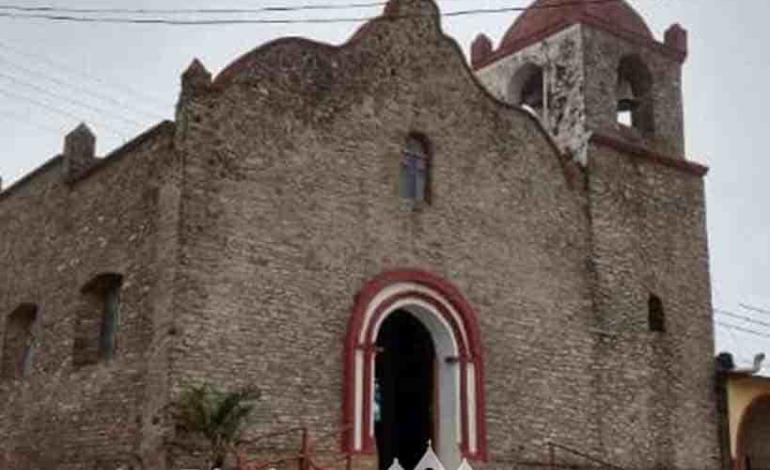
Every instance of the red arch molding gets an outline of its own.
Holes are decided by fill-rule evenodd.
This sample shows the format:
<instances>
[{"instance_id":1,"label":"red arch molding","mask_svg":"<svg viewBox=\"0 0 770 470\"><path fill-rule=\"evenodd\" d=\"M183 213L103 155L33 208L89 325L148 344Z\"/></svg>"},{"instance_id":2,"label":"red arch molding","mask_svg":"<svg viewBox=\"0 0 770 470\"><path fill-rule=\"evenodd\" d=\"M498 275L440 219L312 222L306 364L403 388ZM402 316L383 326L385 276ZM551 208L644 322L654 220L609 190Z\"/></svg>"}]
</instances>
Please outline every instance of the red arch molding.
<instances>
[{"instance_id":1,"label":"red arch molding","mask_svg":"<svg viewBox=\"0 0 770 470\"><path fill-rule=\"evenodd\" d=\"M355 298L354 304L348 323L344 351L343 416L344 420L343 451L350 453L371 454L375 452L375 444L369 435L371 411L371 379L372 375L370 355L374 353L373 326L392 304L406 297L418 299L430 303L449 323L457 339L460 352L461 378L460 396L461 420L461 452L463 457L479 460L486 460L487 454L484 384L484 361L476 313L470 304L450 282L427 271L412 269L398 269L384 272L366 282ZM438 300L421 292L399 292L381 302L367 325L364 344L359 344L358 339L364 327L366 310L377 294L387 287L399 283L414 283L428 288L436 292L453 307L459 316L459 323ZM364 364L363 421L361 427L363 448L357 450L354 445L355 399L356 378L355 373L355 352L361 349L367 354ZM468 364L473 364L475 372L475 392L476 450L472 453L469 448L469 428L467 408L467 378L466 369ZM461 332L467 336L466 343Z\"/></svg>"},{"instance_id":2,"label":"red arch molding","mask_svg":"<svg viewBox=\"0 0 770 470\"><path fill-rule=\"evenodd\" d=\"M736 441L735 459L733 462L733 470L746 470L745 465L745 442L747 430L746 428L749 417L759 406L766 404L770 405L770 393L756 396L745 410L741 418L738 429L738 433Z\"/></svg>"}]
</instances>

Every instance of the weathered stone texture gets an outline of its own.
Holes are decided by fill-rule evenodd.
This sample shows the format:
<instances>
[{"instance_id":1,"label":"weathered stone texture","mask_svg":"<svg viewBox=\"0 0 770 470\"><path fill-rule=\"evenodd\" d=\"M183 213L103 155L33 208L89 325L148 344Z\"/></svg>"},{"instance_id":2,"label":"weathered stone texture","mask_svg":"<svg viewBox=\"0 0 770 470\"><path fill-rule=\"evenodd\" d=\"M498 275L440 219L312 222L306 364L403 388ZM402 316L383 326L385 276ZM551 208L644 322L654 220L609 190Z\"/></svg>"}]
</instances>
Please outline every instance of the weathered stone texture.
<instances>
[{"instance_id":1,"label":"weathered stone texture","mask_svg":"<svg viewBox=\"0 0 770 470\"><path fill-rule=\"evenodd\" d=\"M53 160L26 181L0 195L0 300L0 310L4 318L23 302L38 305L38 323L32 370L25 379L0 383L0 435L0 468L87 468L83 464L126 462L139 447L143 414L148 410L148 359L161 273L167 267L158 264L164 214L159 213L160 187L169 171L170 127L166 123L128 149L112 157L72 186L66 183L60 170L61 156ZM82 305L80 289L95 275L105 272L123 273L126 278L123 291L117 353L115 361L74 369L72 359L76 311Z\"/></svg>"},{"instance_id":2,"label":"weathered stone texture","mask_svg":"<svg viewBox=\"0 0 770 470\"><path fill-rule=\"evenodd\" d=\"M263 427L284 427L303 422L324 433L341 424L341 344L354 295L368 278L395 266L418 266L443 275L457 284L480 310L490 381L507 386L487 386L488 421L493 457L522 452L534 459L542 453L542 440L552 434L570 442L585 429L591 402L588 369L592 352L589 332L578 326L590 320L590 293L585 275L588 224L577 187L570 187L563 163L535 121L525 113L493 102L475 82L454 45L440 34L432 22L410 24L381 22L369 26L366 37L341 50L294 40L266 46L247 57L241 73L189 104L192 123L181 146L187 158L183 232L195 234L183 243L185 307L179 318L185 333L174 360L179 381L208 378L229 385L256 379L264 395L255 420ZM404 205L396 190L402 147L413 130L427 135L433 148L431 204L413 209ZM524 413L539 396L551 397L538 414ZM552 344L545 338L557 334L566 341Z\"/></svg>"},{"instance_id":3,"label":"weathered stone texture","mask_svg":"<svg viewBox=\"0 0 770 470\"><path fill-rule=\"evenodd\" d=\"M717 432L712 360L709 353L713 345L703 187L701 178L646 162L634 160L611 149L592 147L588 173L593 241L593 261L596 274L596 327L600 332L596 346L596 377L599 382L596 404L602 424L600 439L618 463L649 467L656 465L690 468L715 468L718 463ZM664 300L666 333L650 332L647 323L648 298L652 293ZM623 449L636 448L639 454L626 454Z\"/></svg>"},{"instance_id":4,"label":"weathered stone texture","mask_svg":"<svg viewBox=\"0 0 770 470\"><path fill-rule=\"evenodd\" d=\"M652 80L652 91L651 104L653 109L654 133L641 134L635 129L622 129L624 138L636 141L664 154L684 159L685 150L684 145L683 112L681 85L681 64L676 60L650 47L618 39L615 35L590 27L583 27L585 80L584 87L586 116L589 129L617 132L615 92L618 78L618 65L623 57L639 57L649 70Z\"/></svg>"},{"instance_id":5,"label":"weathered stone texture","mask_svg":"<svg viewBox=\"0 0 770 470\"><path fill-rule=\"evenodd\" d=\"M393 267L412 267L432 272L454 283L478 312L486 367L486 416L489 461L473 467L495 469L546 466L549 439L633 468L717 468L717 445L711 379L711 325L702 179L684 170L586 143L587 166L581 169L560 153L542 125L527 112L495 100L469 70L456 44L441 33L434 4L424 0L399 0L388 7L397 18L372 21L342 48L296 39L279 40L248 53L212 81L201 64L194 64L185 76L175 125L166 124L67 188L54 160L30 179L0 195L0 312L5 316L25 301L39 304L42 327L32 373L22 381L0 384L3 465L28 459L30 468L91 469L96 460L113 463L128 453L139 453L154 470L202 465L170 444L179 439L167 408L185 384L206 381L225 389L254 383L261 391L248 436L307 424L315 436L338 431L342 425L343 343L354 298L367 280ZM123 274L124 286L117 355L113 362L73 370L71 362L74 320L82 285L103 271ZM413 131L428 137L432 151L430 203L406 204L397 189L402 147ZM654 334L647 329L647 298L652 291L664 300L667 332ZM298 451L297 437L276 438L254 451L267 459ZM604 86L593 72L585 72L586 110ZM332 461L340 440L332 437L317 447ZM574 28L563 37L581 53ZM559 453L561 463L586 464L582 460ZM372 468L373 459L357 458L356 468ZM598 63L600 48L582 52Z\"/></svg>"},{"instance_id":6,"label":"weathered stone texture","mask_svg":"<svg viewBox=\"0 0 770 470\"><path fill-rule=\"evenodd\" d=\"M586 123L584 76L583 25L576 24L510 55L500 59L476 72L479 79L498 99L518 106L519 97L512 94L511 83L512 79L520 69L528 63L542 67L545 88L544 109L541 118L545 127L558 145L581 163L586 163L589 133Z\"/></svg>"},{"instance_id":7,"label":"weathered stone texture","mask_svg":"<svg viewBox=\"0 0 770 470\"><path fill-rule=\"evenodd\" d=\"M684 156L684 139L681 85L681 65L678 61L651 48L650 44L640 44L621 39L614 35L591 26L575 24L481 68L476 74L495 97L517 105L519 97L512 96L511 81L525 64L535 64L543 69L546 96L544 109L541 116L544 125L559 146L584 165L587 161L588 142L594 130L621 136L625 139L646 146L659 152L677 157ZM649 103L653 111L654 133L643 133L636 129L618 125L616 93L619 62L626 57L637 57L647 67L652 78L652 91Z\"/></svg>"}]
</instances>

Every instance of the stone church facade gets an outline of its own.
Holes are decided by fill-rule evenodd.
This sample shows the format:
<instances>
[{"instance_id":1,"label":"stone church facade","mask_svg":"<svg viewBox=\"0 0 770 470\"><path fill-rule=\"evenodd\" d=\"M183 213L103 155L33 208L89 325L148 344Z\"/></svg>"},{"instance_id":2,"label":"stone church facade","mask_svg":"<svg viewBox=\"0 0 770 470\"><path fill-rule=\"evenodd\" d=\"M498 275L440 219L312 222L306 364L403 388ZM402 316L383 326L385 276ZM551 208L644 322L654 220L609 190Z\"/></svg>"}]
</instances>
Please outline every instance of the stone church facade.
<instances>
[{"instance_id":1,"label":"stone church facade","mask_svg":"<svg viewBox=\"0 0 770 470\"><path fill-rule=\"evenodd\" d=\"M448 470L465 458L477 469L548 467L548 441L592 455L624 468L717 469L720 464L713 378L711 309L702 166L684 159L680 71L686 55L686 31L674 25L660 43L626 2L577 2L554 9L551 0L540 0L517 20L496 51L484 35L474 41L470 67L457 44L441 32L438 8L429 0L390 0L382 16L365 24L346 44L336 47L296 38L276 40L242 56L214 78L197 60L184 74L175 122L162 122L103 159L94 158L94 136L83 126L66 136L64 152L0 194L0 307L3 345L0 414L0 468L78 470L128 468L139 458L151 469L193 468L200 464L173 445L178 434L170 407L185 384L208 382L226 390L254 383L260 391L249 436L305 425L313 435L334 435L317 448L329 455L352 454L355 468L386 468L395 456L408 463L429 438ZM260 451L265 459L295 450L294 443L280 439ZM578 456L559 453L558 465L585 465Z\"/></svg>"}]
</instances>

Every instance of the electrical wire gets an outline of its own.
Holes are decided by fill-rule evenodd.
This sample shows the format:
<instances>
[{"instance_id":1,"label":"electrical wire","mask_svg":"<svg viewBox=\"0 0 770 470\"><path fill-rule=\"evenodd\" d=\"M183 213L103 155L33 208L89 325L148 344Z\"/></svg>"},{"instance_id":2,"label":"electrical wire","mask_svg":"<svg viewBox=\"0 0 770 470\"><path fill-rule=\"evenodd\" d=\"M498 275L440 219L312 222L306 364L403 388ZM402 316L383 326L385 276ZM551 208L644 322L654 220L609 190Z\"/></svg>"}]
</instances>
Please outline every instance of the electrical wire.
<instances>
[{"instance_id":1,"label":"electrical wire","mask_svg":"<svg viewBox=\"0 0 770 470\"><path fill-rule=\"evenodd\" d=\"M725 316L741 320L745 322L760 326L766 328L770 328L770 322L766 322L752 318L747 316L734 313L723 309L713 308L717 315Z\"/></svg>"},{"instance_id":2,"label":"electrical wire","mask_svg":"<svg viewBox=\"0 0 770 470\"><path fill-rule=\"evenodd\" d=\"M78 107L90 110L90 111L111 116L116 119L124 122L132 126L143 126L143 123L125 117L121 115L100 107L69 97L60 95L40 86L30 83L0 71L0 77L12 82L18 85L35 91L39 93L47 95L55 99L63 101Z\"/></svg>"},{"instance_id":3,"label":"electrical wire","mask_svg":"<svg viewBox=\"0 0 770 470\"><path fill-rule=\"evenodd\" d=\"M0 118L16 122L23 121L28 124L46 132L58 135L62 135L62 130L46 124L43 124L32 119L26 114L14 112L13 110L7 109L0 109Z\"/></svg>"},{"instance_id":4,"label":"electrical wire","mask_svg":"<svg viewBox=\"0 0 770 470\"><path fill-rule=\"evenodd\" d=\"M166 9L148 8L81 8L46 6L23 6L12 4L0 4L0 10L4 10L24 12L42 12L57 13L55 12L86 14L158 14L166 15L175 14L237 14L252 13L321 10L340 10L383 6L388 2L382 1L372 1L368 2L331 4L309 4L290 6L283 6L279 5L254 8L173 8Z\"/></svg>"},{"instance_id":5,"label":"electrical wire","mask_svg":"<svg viewBox=\"0 0 770 470\"><path fill-rule=\"evenodd\" d=\"M722 327L731 329L745 333L750 334L757 336L766 338L770 338L770 334L759 332L758 331L724 322L719 321L715 321L715 325L716 324Z\"/></svg>"},{"instance_id":6,"label":"electrical wire","mask_svg":"<svg viewBox=\"0 0 770 470\"><path fill-rule=\"evenodd\" d=\"M740 342L736 338L735 333L729 328L725 328L721 331L726 331L729 336L733 346L732 347L733 351L728 350L734 357L742 362L751 362L751 359L747 358L743 353Z\"/></svg>"},{"instance_id":7,"label":"electrical wire","mask_svg":"<svg viewBox=\"0 0 770 470\"><path fill-rule=\"evenodd\" d=\"M110 23L170 24L255 24L317 23L358 22L374 18L327 18L281 19L193 20L178 20L135 18L91 18L66 15L50 14L55 12L74 13L95 13L166 14L204 14L286 12L309 10L335 10L381 6L387 4L384 0L342 4L326 4L283 6L270 6L247 9L212 8L208 9L141 9L119 8L74 8L43 6L26 6L11 4L0 4L0 10L6 10L6 13L0 12L0 17L42 19L57 21L64 21ZM5 79L47 95L96 112L109 114L124 122L134 125L140 124L121 115L115 115L104 109L67 97L63 97L41 87L25 82L7 74L0 74ZM522 11L534 8L557 8L579 3L573 0L566 0L562 2L540 6L464 10L445 13L444 16L456 16L476 14ZM81 87L75 87L62 80L44 76L46 80L83 91ZM0 41L0 47L28 58L28 53L19 51ZM90 96L96 96L116 104L123 104L112 98L91 91ZM614 2L619 0L593 0L589 3L603 3ZM33 14L18 15L7 11L32 12ZM29 73L29 69L18 64L13 65ZM403 15L399 18L414 17L423 15ZM46 62L52 63L50 59L44 58Z\"/></svg>"},{"instance_id":8,"label":"electrical wire","mask_svg":"<svg viewBox=\"0 0 770 470\"><path fill-rule=\"evenodd\" d=\"M159 15L194 14L247 14L277 12L285 12L331 10L343 10L378 7L384 7L388 1L376 1L345 3L287 5L278 5L250 8L169 8L165 9L151 8L81 8L50 6L46 5L40 6L25 6L14 4L0 4L0 10L33 13L65 13L88 14L133 14L142 15L155 14ZM579 4L592 3L602 3L617 2L621 0L591 0L587 1L563 0L564 1L540 5L531 5L524 7L508 7L503 9L507 11L521 11L539 9L552 9ZM468 0L443 0L449 2L459 2Z\"/></svg>"},{"instance_id":9,"label":"electrical wire","mask_svg":"<svg viewBox=\"0 0 770 470\"><path fill-rule=\"evenodd\" d=\"M123 109L133 110L134 114L138 114L156 120L161 120L164 118L158 114L148 112L142 109L120 101L100 92L97 90L89 89L70 83L39 70L34 70L12 61L0 54L0 62L12 67L18 69L32 77L41 79L60 86L69 88L78 92L86 94L93 98L96 98L102 101L108 102Z\"/></svg>"},{"instance_id":10,"label":"electrical wire","mask_svg":"<svg viewBox=\"0 0 770 470\"><path fill-rule=\"evenodd\" d=\"M757 307L752 306L748 304L743 303L739 303L739 306L747 310L766 315L770 315L770 310L768 310Z\"/></svg>"},{"instance_id":11,"label":"electrical wire","mask_svg":"<svg viewBox=\"0 0 770 470\"><path fill-rule=\"evenodd\" d=\"M20 94L1 88L0 89L0 93L14 99L32 104L48 111L80 122L84 121L83 117L69 111L60 108L35 98ZM125 134L121 131L113 128L109 125L101 123L101 126L116 136L119 137L125 141Z\"/></svg>"},{"instance_id":12,"label":"electrical wire","mask_svg":"<svg viewBox=\"0 0 770 470\"><path fill-rule=\"evenodd\" d=\"M86 73L69 65L62 61L56 60L44 55L16 48L0 40L0 49L8 52L26 60L33 59L39 63L43 63L55 69L59 74L63 71L69 74L102 86L124 93L129 93L134 97L142 99L148 103L156 104L166 99L159 96L154 96L132 88L127 85L112 81L107 81Z\"/></svg>"},{"instance_id":13,"label":"electrical wire","mask_svg":"<svg viewBox=\"0 0 770 470\"><path fill-rule=\"evenodd\" d=\"M297 18L266 18L236 19L203 19L181 20L162 18L127 18L111 16L90 17L65 14L41 13L15 13L7 12L0 12L0 17L15 19L38 19L59 22L114 24L160 25L179 26L245 25L252 24L271 24L275 25L292 24L322 24L357 23L381 18L381 16L369 17ZM595 4L608 3L614 3L621 0L591 0L587 2L570 0L559 3L525 7L507 7L480 9L459 10L442 13L443 17L454 17L527 11L531 9L550 9L579 4L591 3ZM394 20L428 16L428 14L413 14L409 15L396 15L387 19Z\"/></svg>"},{"instance_id":14,"label":"electrical wire","mask_svg":"<svg viewBox=\"0 0 770 470\"><path fill-rule=\"evenodd\" d=\"M724 328L732 340L733 346L736 350L737 356L742 362L750 363L754 360L743 357L740 341L737 341L733 331L738 331L744 333L762 337L770 338L770 334L752 329L719 321L715 321L715 324ZM752 324L759 325L766 328L770 327L770 323L760 321L747 316L738 314L719 308L713 308L717 315L729 317L741 320ZM763 366L765 369L767 366Z\"/></svg>"}]
</instances>

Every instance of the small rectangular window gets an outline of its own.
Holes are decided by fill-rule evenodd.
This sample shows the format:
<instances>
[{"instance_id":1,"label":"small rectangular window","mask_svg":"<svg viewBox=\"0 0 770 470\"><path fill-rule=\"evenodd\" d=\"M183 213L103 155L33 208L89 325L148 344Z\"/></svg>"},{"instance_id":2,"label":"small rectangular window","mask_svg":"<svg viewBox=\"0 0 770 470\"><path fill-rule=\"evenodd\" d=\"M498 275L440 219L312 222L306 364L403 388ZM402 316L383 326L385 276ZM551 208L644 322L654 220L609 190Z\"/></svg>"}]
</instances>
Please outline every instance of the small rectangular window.
<instances>
[{"instance_id":1,"label":"small rectangular window","mask_svg":"<svg viewBox=\"0 0 770 470\"><path fill-rule=\"evenodd\" d=\"M122 285L122 276L115 274L104 274L96 277L82 289L83 297L77 317L73 351L73 364L78 367L96 363L102 360L110 360L114 357L116 349L116 339L119 322L120 296Z\"/></svg>"},{"instance_id":2,"label":"small rectangular window","mask_svg":"<svg viewBox=\"0 0 770 470\"><path fill-rule=\"evenodd\" d=\"M662 301L658 295L650 294L648 301L648 318L649 330L653 332L665 332L666 328L665 323L665 314Z\"/></svg>"},{"instance_id":3,"label":"small rectangular window","mask_svg":"<svg viewBox=\"0 0 770 470\"><path fill-rule=\"evenodd\" d=\"M403 152L401 163L400 184L400 193L403 198L418 201L425 201L427 198L427 191L429 167L429 160L426 147L421 140L416 137L410 137Z\"/></svg>"},{"instance_id":4,"label":"small rectangular window","mask_svg":"<svg viewBox=\"0 0 770 470\"><path fill-rule=\"evenodd\" d=\"M102 325L100 333L100 358L109 360L113 358L116 344L115 343L118 321L120 293L120 284L110 286L104 293L104 309L102 319Z\"/></svg>"},{"instance_id":5,"label":"small rectangular window","mask_svg":"<svg viewBox=\"0 0 770 470\"><path fill-rule=\"evenodd\" d=\"M415 167L413 159L410 155L405 153L402 158L401 175L401 196L407 199L416 199L416 194Z\"/></svg>"}]
</instances>

